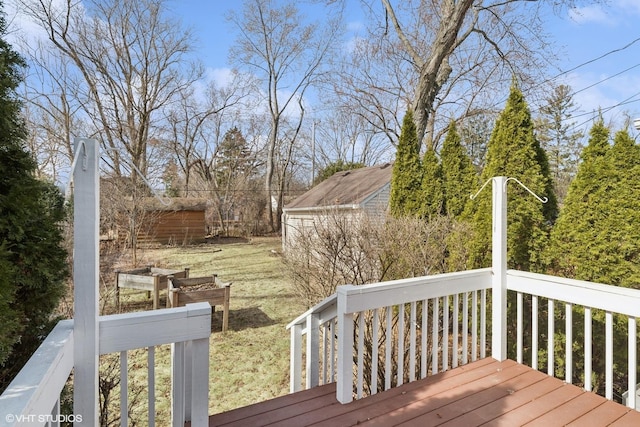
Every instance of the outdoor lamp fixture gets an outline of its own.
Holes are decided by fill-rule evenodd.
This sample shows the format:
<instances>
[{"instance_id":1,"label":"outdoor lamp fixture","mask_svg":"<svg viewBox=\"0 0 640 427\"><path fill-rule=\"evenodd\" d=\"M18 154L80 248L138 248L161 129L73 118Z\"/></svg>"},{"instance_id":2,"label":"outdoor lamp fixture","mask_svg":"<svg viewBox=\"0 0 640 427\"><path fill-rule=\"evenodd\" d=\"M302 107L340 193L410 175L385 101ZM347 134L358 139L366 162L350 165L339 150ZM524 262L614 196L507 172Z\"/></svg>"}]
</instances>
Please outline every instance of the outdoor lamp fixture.
<instances>
[{"instance_id":1,"label":"outdoor lamp fixture","mask_svg":"<svg viewBox=\"0 0 640 427\"><path fill-rule=\"evenodd\" d=\"M633 124L636 130L640 131L640 118L636 118L635 120L634 118Z\"/></svg>"}]
</instances>

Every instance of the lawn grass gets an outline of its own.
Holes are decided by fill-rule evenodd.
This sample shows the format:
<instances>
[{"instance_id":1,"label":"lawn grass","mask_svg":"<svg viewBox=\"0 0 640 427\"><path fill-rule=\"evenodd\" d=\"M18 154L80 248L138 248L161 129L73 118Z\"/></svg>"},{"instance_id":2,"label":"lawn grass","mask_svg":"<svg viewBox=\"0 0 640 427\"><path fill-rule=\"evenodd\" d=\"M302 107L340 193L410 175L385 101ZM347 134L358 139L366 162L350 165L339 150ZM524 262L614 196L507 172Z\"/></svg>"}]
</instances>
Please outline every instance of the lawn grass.
<instances>
[{"instance_id":1,"label":"lawn grass","mask_svg":"<svg viewBox=\"0 0 640 427\"><path fill-rule=\"evenodd\" d=\"M307 309L296 296L284 274L282 259L278 254L281 246L279 237L255 238L245 242L139 250L140 265L155 264L159 267L181 269L189 266L191 277L216 274L225 282L232 282L230 303L229 330L225 333L221 333L222 314L218 309L214 315L210 345L210 378L209 413L213 414L262 401L288 393L289 389L289 347L290 335L284 326ZM156 351L156 407L159 419L170 419L170 355L169 346L161 346ZM144 293L125 290L121 293L121 312L152 308L151 302ZM131 363L137 368L130 371L130 382L143 388L146 383L146 352ZM161 298L161 307L165 302L164 292Z\"/></svg>"}]
</instances>

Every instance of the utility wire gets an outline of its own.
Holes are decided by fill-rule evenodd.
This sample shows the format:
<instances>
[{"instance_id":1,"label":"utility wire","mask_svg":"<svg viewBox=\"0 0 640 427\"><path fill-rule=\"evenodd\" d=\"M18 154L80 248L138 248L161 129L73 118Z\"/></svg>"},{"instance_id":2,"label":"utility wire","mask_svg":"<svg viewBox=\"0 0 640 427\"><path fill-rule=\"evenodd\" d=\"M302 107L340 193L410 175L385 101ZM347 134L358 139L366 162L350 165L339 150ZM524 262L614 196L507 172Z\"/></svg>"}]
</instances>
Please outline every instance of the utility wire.
<instances>
[{"instance_id":1,"label":"utility wire","mask_svg":"<svg viewBox=\"0 0 640 427\"><path fill-rule=\"evenodd\" d=\"M582 92L600 84L615 77L616 77L629 71L640 66L640 63L637 64L632 66L611 76L610 76L595 83L579 90L574 91L572 95Z\"/></svg>"},{"instance_id":2,"label":"utility wire","mask_svg":"<svg viewBox=\"0 0 640 427\"><path fill-rule=\"evenodd\" d=\"M562 71L556 75L538 84L532 87L536 88L553 81L563 76L590 64L594 63L615 53L621 52L629 48L640 41L640 37L638 37L621 47L609 51L595 58L586 61L567 70ZM636 93L630 97L614 105L602 108L600 108L598 112L587 112L571 116L574 118L589 115L590 117L582 123L573 126L572 129L580 127L588 123L603 112L607 112L621 106L640 101L640 100L631 100L636 96L640 95L640 93ZM571 94L572 97L577 94L587 90L632 70L640 66L640 62L628 68L617 73L578 90L573 91ZM538 111L541 109L539 108L534 111Z\"/></svg>"},{"instance_id":3,"label":"utility wire","mask_svg":"<svg viewBox=\"0 0 640 427\"><path fill-rule=\"evenodd\" d=\"M609 51L597 57L587 61L572 68L561 72L557 75L548 79L540 84L541 85L558 78L563 75L567 74L578 69L595 62L608 56L615 53L620 52L627 49L636 43L640 41L640 36L622 47L615 49Z\"/></svg>"}]
</instances>

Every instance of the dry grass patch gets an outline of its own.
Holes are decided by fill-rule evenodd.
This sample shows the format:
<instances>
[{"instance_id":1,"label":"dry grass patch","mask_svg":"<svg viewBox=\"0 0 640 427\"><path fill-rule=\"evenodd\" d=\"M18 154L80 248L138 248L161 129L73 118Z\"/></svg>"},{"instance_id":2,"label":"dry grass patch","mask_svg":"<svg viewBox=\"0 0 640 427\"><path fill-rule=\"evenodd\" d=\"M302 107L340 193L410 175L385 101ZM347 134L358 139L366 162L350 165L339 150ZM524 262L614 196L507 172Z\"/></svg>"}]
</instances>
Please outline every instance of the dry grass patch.
<instances>
[{"instance_id":1,"label":"dry grass patch","mask_svg":"<svg viewBox=\"0 0 640 427\"><path fill-rule=\"evenodd\" d=\"M284 326L305 310L303 303L295 295L285 275L281 257L277 253L281 247L280 238L254 238L249 241L224 244L212 244L188 247L170 247L140 251L141 265L152 264L166 268L181 269L189 266L191 277L218 274L222 281L232 281L228 332L221 334L222 313L218 311L213 316L210 355L210 400L209 412L213 414L265 400L288 393L289 387L289 334ZM167 345L156 350L156 407L161 419L170 419L170 382L169 378L170 356ZM144 293L126 290L121 296L122 312L152 308L152 303ZM140 372L130 373L136 381L145 382L146 362L140 362ZM160 303L165 305L165 297L163 292Z\"/></svg>"}]
</instances>

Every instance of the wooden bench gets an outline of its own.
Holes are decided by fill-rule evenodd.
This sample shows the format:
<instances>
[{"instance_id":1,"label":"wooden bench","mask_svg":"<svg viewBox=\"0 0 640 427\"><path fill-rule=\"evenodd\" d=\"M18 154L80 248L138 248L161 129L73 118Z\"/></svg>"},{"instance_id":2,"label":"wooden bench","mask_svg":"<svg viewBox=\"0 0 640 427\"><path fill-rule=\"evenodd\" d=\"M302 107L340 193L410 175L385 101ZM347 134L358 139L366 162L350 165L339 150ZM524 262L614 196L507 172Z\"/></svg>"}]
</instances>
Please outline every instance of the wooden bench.
<instances>
[{"instance_id":1,"label":"wooden bench","mask_svg":"<svg viewBox=\"0 0 640 427\"><path fill-rule=\"evenodd\" d=\"M153 294L153 309L159 308L159 294L161 289L166 289L168 281L167 278L171 276L178 278L189 278L189 267L182 270L171 270L148 266L143 268L125 271L116 271L115 288L116 307L119 312L120 308L120 289L123 288L147 291L149 297ZM169 307L169 302L167 296L167 307Z\"/></svg>"},{"instance_id":2,"label":"wooden bench","mask_svg":"<svg viewBox=\"0 0 640 427\"><path fill-rule=\"evenodd\" d=\"M222 305L223 317L222 332L227 331L228 327L230 292L231 282L225 283L220 281L215 274L211 276L188 278L179 278L171 276L168 277L168 299L170 307L179 307L184 306L189 303L202 302L209 302L215 312L215 305Z\"/></svg>"}]
</instances>

